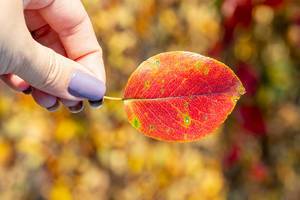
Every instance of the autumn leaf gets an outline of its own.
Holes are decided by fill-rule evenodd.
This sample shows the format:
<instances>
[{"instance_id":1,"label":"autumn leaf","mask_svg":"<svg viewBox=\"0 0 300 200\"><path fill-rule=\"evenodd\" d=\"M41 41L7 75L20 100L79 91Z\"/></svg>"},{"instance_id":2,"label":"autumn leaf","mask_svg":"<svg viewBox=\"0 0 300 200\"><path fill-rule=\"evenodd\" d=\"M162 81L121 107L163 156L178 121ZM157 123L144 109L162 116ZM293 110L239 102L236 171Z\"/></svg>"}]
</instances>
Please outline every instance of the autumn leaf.
<instances>
[{"instance_id":1,"label":"autumn leaf","mask_svg":"<svg viewBox=\"0 0 300 200\"><path fill-rule=\"evenodd\" d=\"M177 52L171 52L163 53L150 58L142 63L131 76L126 86L123 100L128 119L132 126L147 136L164 141L181 141L181 142L197 140L212 132L224 122L227 117L232 111L237 101L245 91L244 87L238 78L231 69L222 63L210 58L195 53L175 51Z\"/></svg>"}]
</instances>

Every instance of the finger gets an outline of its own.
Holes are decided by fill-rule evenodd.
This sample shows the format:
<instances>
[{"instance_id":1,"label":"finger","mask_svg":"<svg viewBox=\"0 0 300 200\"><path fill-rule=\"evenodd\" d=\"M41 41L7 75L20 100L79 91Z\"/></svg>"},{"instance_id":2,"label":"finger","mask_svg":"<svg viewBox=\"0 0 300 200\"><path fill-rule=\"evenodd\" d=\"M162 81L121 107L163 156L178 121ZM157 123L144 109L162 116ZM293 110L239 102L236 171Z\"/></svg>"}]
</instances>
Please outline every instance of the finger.
<instances>
[{"instance_id":1,"label":"finger","mask_svg":"<svg viewBox=\"0 0 300 200\"><path fill-rule=\"evenodd\" d=\"M33 88L32 95L33 99L37 102L36 103L42 107L46 108L48 111L52 112L56 111L59 107L59 102L57 98L53 96L47 94L41 91L34 89Z\"/></svg>"},{"instance_id":2,"label":"finger","mask_svg":"<svg viewBox=\"0 0 300 200\"><path fill-rule=\"evenodd\" d=\"M25 4L24 2L23 7L25 9L31 10L35 10L43 8L49 5L56 0L25 0Z\"/></svg>"},{"instance_id":3,"label":"finger","mask_svg":"<svg viewBox=\"0 0 300 200\"><path fill-rule=\"evenodd\" d=\"M57 53L62 54L60 55L66 56L66 53L58 35L45 21L40 15L37 11L28 10L30 11L25 11L25 14L26 24L30 32L32 37L38 42L43 45L52 49Z\"/></svg>"},{"instance_id":4,"label":"finger","mask_svg":"<svg viewBox=\"0 0 300 200\"><path fill-rule=\"evenodd\" d=\"M57 98L51 95L49 95L41 91L34 89L33 88L32 96L36 103L42 107L46 108L49 111L53 112L59 109L59 102ZM68 108L71 113L78 113L84 110L83 102L64 100L66 99L60 99L63 104Z\"/></svg>"},{"instance_id":5,"label":"finger","mask_svg":"<svg viewBox=\"0 0 300 200\"><path fill-rule=\"evenodd\" d=\"M22 61L13 64L15 65L11 73L15 74L27 82L34 87L49 94L70 100L78 100L87 99L92 101L96 101L102 99L106 89L104 83L98 79L94 77L94 75L80 64L69 59L61 55L31 39L33 41L26 41L26 44L22 44L22 46L16 49L22 50Z\"/></svg>"},{"instance_id":6,"label":"finger","mask_svg":"<svg viewBox=\"0 0 300 200\"><path fill-rule=\"evenodd\" d=\"M78 101L73 101L61 98L60 97L60 101L67 107L71 107L75 106L80 102Z\"/></svg>"},{"instance_id":7,"label":"finger","mask_svg":"<svg viewBox=\"0 0 300 200\"><path fill-rule=\"evenodd\" d=\"M56 52L64 56L66 55L65 51L61 43L57 34L49 25L45 25L34 31L32 31L32 35L34 39L45 46L46 46L52 49ZM78 105L79 103L79 101L72 101L64 99L60 99L60 101L67 107L72 109L69 110L74 110L73 107Z\"/></svg>"},{"instance_id":8,"label":"finger","mask_svg":"<svg viewBox=\"0 0 300 200\"><path fill-rule=\"evenodd\" d=\"M44 24L40 18L33 23L29 24L29 28L32 29L37 29L34 31L32 31L32 35L36 40L42 44L51 48L57 52L65 56L65 52L61 44L57 35L50 27L46 25L42 27L39 26L45 25ZM1 78L5 83L13 89L17 91L21 91L25 93L26 94L30 94L32 90L32 89L28 83L27 83L19 77L15 75L11 74L6 74L8 75L2 75ZM37 13L32 11L31 10L30 15L30 16L35 17ZM73 106L79 102L73 102L71 106ZM39 18L41 17L36 17Z\"/></svg>"},{"instance_id":9,"label":"finger","mask_svg":"<svg viewBox=\"0 0 300 200\"><path fill-rule=\"evenodd\" d=\"M98 101L89 101L89 103L92 108L97 108L95 109L102 107L104 100L105 99L101 99Z\"/></svg>"},{"instance_id":10,"label":"finger","mask_svg":"<svg viewBox=\"0 0 300 200\"><path fill-rule=\"evenodd\" d=\"M25 15L25 18L26 24L33 38L38 42L43 45L52 49L57 53L62 54L60 55L66 56L66 53L58 35L46 22L42 17L38 11L34 10L26 10L24 11Z\"/></svg>"},{"instance_id":11,"label":"finger","mask_svg":"<svg viewBox=\"0 0 300 200\"><path fill-rule=\"evenodd\" d=\"M102 58L102 52L99 44L97 40L90 20L80 0L67 0L61 1L55 0L49 5L44 8L40 9L40 14L45 20L58 34L66 51L67 55L70 59L75 60L80 63L85 67L86 67L98 77L101 81L105 82L105 72L103 63Z\"/></svg>"},{"instance_id":12,"label":"finger","mask_svg":"<svg viewBox=\"0 0 300 200\"><path fill-rule=\"evenodd\" d=\"M28 17L27 24L27 25L30 31L31 29L31 34L34 39L41 44L48 47L52 49L56 52L64 56L66 55L63 47L56 32L53 31L50 26L46 24L44 20L41 17L36 11L30 11L28 12L27 13L27 19ZM78 105L79 101L71 101L63 99L59 100L67 107L73 107L77 105ZM31 21L30 19L29 21L30 17L32 17L36 19L37 20ZM36 96L35 98L37 99L40 97Z\"/></svg>"},{"instance_id":13,"label":"finger","mask_svg":"<svg viewBox=\"0 0 300 200\"><path fill-rule=\"evenodd\" d=\"M7 74L9 75L2 75L1 78L4 82L12 88L17 91L21 91L26 94L32 94L33 97L36 102L41 106L45 108L49 111L54 111L58 109L59 107L59 103L54 103L56 104L52 105L54 101L55 97L41 92L37 90L36 90L33 92L34 89L23 80L17 76L12 74Z\"/></svg>"},{"instance_id":14,"label":"finger","mask_svg":"<svg viewBox=\"0 0 300 200\"><path fill-rule=\"evenodd\" d=\"M15 75L11 74L6 74L1 76L0 76L2 81L6 83L8 86L17 91L22 92L28 93L31 87L29 87L31 86L19 77Z\"/></svg>"},{"instance_id":15,"label":"finger","mask_svg":"<svg viewBox=\"0 0 300 200\"><path fill-rule=\"evenodd\" d=\"M42 18L38 12L30 10L25 15L28 17L25 17L27 24L28 29L31 31L31 34L36 41L52 49L56 52L64 56L66 56L65 50L64 49L61 43L57 33L48 25L46 23ZM72 101L64 99L60 99L60 100L63 104L64 105L69 108L70 111L74 112L74 110L78 110L75 108L78 107L79 101ZM31 19L36 19L34 20ZM37 98L39 97L34 97Z\"/></svg>"},{"instance_id":16,"label":"finger","mask_svg":"<svg viewBox=\"0 0 300 200\"><path fill-rule=\"evenodd\" d=\"M32 37L38 42L43 45L53 50L57 53L63 56L66 56L66 53L64 48L59 38L57 33L48 25L45 25L36 30L31 32Z\"/></svg>"},{"instance_id":17,"label":"finger","mask_svg":"<svg viewBox=\"0 0 300 200\"><path fill-rule=\"evenodd\" d=\"M68 107L68 108L71 113L78 113L82 111L83 111L84 107L84 106L83 102L80 102L75 105L70 107Z\"/></svg>"},{"instance_id":18,"label":"finger","mask_svg":"<svg viewBox=\"0 0 300 200\"><path fill-rule=\"evenodd\" d=\"M53 31L49 25L46 25L34 31L32 31L32 34L33 38L41 44L48 47L52 49L58 53L64 56L66 55L66 53L60 41L57 33ZM63 99L61 99L61 102L66 106L70 108L71 107L73 107L80 104L79 103L78 101L71 101ZM100 108L102 105L102 100L97 100L99 101L89 101L91 107L96 108Z\"/></svg>"},{"instance_id":19,"label":"finger","mask_svg":"<svg viewBox=\"0 0 300 200\"><path fill-rule=\"evenodd\" d=\"M26 10L25 9L24 14L26 25L27 27L30 32L35 31L48 24L47 23L46 21L45 21L37 10Z\"/></svg>"}]
</instances>

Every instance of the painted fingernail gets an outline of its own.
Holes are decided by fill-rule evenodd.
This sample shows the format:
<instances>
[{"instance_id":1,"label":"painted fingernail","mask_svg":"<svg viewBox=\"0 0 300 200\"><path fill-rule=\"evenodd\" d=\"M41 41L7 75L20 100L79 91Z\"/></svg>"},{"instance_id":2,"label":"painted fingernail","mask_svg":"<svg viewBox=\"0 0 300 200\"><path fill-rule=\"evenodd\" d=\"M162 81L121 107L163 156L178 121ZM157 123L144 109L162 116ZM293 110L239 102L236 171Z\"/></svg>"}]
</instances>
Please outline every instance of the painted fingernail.
<instances>
[{"instance_id":1,"label":"painted fingernail","mask_svg":"<svg viewBox=\"0 0 300 200\"><path fill-rule=\"evenodd\" d=\"M24 94L28 95L32 93L32 87L28 87L26 90L22 91Z\"/></svg>"},{"instance_id":2,"label":"painted fingernail","mask_svg":"<svg viewBox=\"0 0 300 200\"><path fill-rule=\"evenodd\" d=\"M83 111L84 107L83 102L78 103L76 106L68 107L68 108L70 112L76 114L74 113L78 113L82 111Z\"/></svg>"},{"instance_id":3,"label":"painted fingernail","mask_svg":"<svg viewBox=\"0 0 300 200\"><path fill-rule=\"evenodd\" d=\"M57 100L55 104L52 106L46 109L50 112L54 112L57 111L60 106L60 104L58 100Z\"/></svg>"},{"instance_id":4,"label":"painted fingernail","mask_svg":"<svg viewBox=\"0 0 300 200\"><path fill-rule=\"evenodd\" d=\"M75 72L77 73L74 73L69 84L68 91L73 96L81 98L85 98L92 101L98 101L103 98L104 94L105 94L106 88L105 84L101 81L90 75L79 71Z\"/></svg>"},{"instance_id":5,"label":"painted fingernail","mask_svg":"<svg viewBox=\"0 0 300 200\"><path fill-rule=\"evenodd\" d=\"M102 99L98 101L90 101L89 99L89 103L92 108L98 108L102 107L103 103L103 99Z\"/></svg>"}]
</instances>

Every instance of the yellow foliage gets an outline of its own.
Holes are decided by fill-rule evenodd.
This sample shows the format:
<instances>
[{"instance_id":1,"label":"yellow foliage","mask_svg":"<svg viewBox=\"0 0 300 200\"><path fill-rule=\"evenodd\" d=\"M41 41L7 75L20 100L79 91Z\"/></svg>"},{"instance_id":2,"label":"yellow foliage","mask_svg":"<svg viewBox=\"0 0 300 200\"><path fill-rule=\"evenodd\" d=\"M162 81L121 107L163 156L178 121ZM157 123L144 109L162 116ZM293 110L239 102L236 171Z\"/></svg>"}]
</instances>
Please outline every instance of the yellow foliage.
<instances>
[{"instance_id":1,"label":"yellow foliage","mask_svg":"<svg viewBox=\"0 0 300 200\"><path fill-rule=\"evenodd\" d=\"M7 164L11 158L12 154L12 146L6 141L0 138L0 166L3 165Z\"/></svg>"},{"instance_id":2,"label":"yellow foliage","mask_svg":"<svg viewBox=\"0 0 300 200\"><path fill-rule=\"evenodd\" d=\"M65 119L58 122L56 130L54 133L55 135L55 139L59 142L67 142L73 138L74 137L75 137L79 130L78 125L73 121L69 119Z\"/></svg>"},{"instance_id":3,"label":"yellow foliage","mask_svg":"<svg viewBox=\"0 0 300 200\"><path fill-rule=\"evenodd\" d=\"M61 183L56 183L52 188L50 194L50 200L71 200L73 199L71 193L70 189L65 185Z\"/></svg>"}]
</instances>

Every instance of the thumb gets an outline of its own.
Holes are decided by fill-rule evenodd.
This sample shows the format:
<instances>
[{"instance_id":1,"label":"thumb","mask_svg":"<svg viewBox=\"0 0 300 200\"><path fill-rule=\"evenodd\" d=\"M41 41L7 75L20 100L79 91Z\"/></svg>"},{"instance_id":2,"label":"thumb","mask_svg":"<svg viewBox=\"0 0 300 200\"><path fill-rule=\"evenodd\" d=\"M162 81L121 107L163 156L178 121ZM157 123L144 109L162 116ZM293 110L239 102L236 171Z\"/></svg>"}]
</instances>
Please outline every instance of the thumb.
<instances>
[{"instance_id":1,"label":"thumb","mask_svg":"<svg viewBox=\"0 0 300 200\"><path fill-rule=\"evenodd\" d=\"M23 56L24 62L15 67L14 73L36 88L40 90L58 97L70 100L78 100L87 99L91 101L98 101L102 99L105 93L106 88L104 83L94 75L87 69L80 64L67 58L40 44L33 40L29 46L29 51L24 49Z\"/></svg>"}]
</instances>

